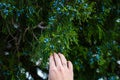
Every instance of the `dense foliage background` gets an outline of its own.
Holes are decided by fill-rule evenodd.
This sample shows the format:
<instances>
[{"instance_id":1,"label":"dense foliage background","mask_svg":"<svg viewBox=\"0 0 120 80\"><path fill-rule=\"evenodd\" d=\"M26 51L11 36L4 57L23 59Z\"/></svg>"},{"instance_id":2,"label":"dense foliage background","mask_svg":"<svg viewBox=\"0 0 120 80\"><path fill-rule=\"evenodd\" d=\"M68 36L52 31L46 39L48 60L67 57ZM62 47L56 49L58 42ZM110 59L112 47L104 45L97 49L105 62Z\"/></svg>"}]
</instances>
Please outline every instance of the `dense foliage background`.
<instances>
[{"instance_id":1,"label":"dense foliage background","mask_svg":"<svg viewBox=\"0 0 120 80\"><path fill-rule=\"evenodd\" d=\"M37 73L37 69L41 69L44 72L48 74L48 59L50 54L54 52L60 52L64 54L68 60L71 60L74 66L74 79L77 80L120 80L120 23L120 0L16 0L0 0L0 57L0 79L3 80L38 80L42 79ZM26 73L32 76L32 78L26 77Z\"/></svg>"}]
</instances>

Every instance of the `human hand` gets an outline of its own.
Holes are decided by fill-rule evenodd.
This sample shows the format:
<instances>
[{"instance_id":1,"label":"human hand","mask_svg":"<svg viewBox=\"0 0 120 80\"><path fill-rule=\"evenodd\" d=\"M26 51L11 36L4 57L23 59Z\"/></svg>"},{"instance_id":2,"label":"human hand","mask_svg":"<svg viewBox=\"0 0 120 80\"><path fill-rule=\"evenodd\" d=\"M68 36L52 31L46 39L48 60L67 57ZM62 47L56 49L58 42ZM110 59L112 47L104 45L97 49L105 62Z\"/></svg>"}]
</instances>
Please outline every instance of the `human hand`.
<instances>
[{"instance_id":1,"label":"human hand","mask_svg":"<svg viewBox=\"0 0 120 80\"><path fill-rule=\"evenodd\" d=\"M49 71L49 75L48 80L73 80L73 66L71 62L66 60L66 59L63 54L59 53L58 54L54 53L54 54L50 56L49 64L50 62Z\"/></svg>"}]
</instances>

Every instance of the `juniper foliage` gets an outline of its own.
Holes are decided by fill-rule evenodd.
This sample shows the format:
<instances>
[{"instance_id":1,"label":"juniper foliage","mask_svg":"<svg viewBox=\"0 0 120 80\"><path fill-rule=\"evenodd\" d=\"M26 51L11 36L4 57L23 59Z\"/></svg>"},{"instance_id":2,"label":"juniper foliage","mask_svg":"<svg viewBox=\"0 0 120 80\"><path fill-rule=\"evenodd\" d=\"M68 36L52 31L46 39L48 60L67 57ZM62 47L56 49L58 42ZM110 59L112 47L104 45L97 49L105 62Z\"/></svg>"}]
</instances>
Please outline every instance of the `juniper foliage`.
<instances>
[{"instance_id":1,"label":"juniper foliage","mask_svg":"<svg viewBox=\"0 0 120 80\"><path fill-rule=\"evenodd\" d=\"M0 3L0 41L1 39L0 46L0 80L26 80L26 72L29 72L33 79L36 80L43 79L38 76L36 69L39 68L44 72L48 73L48 59L50 55L54 52L60 52L64 54L68 60L71 60L74 66L74 80L99 80L103 79L112 80L119 80L120 78L120 35L120 0L39 0L18 0L20 1L12 0L1 0ZM40 60L40 64L35 63Z\"/></svg>"}]
</instances>

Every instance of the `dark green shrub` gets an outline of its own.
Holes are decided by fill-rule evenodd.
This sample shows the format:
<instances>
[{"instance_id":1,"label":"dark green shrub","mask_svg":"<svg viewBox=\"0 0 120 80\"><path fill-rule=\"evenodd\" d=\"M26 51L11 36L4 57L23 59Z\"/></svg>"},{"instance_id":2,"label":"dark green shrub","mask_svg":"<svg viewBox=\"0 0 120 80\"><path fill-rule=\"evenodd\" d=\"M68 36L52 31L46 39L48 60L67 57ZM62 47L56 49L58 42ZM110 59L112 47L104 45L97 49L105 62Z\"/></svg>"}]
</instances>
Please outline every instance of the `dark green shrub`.
<instances>
[{"instance_id":1,"label":"dark green shrub","mask_svg":"<svg viewBox=\"0 0 120 80\"><path fill-rule=\"evenodd\" d=\"M5 80L23 80L27 77L25 75L28 71L35 80L41 79L36 73L36 69L39 68L45 72L48 73L47 65L48 68L48 59L50 54L54 52L60 52L64 54L67 58L67 59L71 60L74 66L75 80L119 80L120 74L120 63L119 65L120 57L120 19L120 1L118 0L61 0L40 0L42 1L37 0L31 1L33 0L21 0L17 1L13 0L1 0L0 5L0 41L1 39L0 46L0 79ZM36 66L36 63L41 58L41 64Z\"/></svg>"}]
</instances>

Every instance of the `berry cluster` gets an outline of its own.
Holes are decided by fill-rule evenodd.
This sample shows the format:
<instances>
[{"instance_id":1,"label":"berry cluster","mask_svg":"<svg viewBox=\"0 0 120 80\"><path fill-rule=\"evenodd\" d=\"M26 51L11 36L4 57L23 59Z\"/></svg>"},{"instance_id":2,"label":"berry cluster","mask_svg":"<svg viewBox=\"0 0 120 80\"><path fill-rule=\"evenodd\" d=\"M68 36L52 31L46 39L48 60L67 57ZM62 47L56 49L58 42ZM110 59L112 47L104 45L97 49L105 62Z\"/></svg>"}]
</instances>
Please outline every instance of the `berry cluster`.
<instances>
[{"instance_id":1,"label":"berry cluster","mask_svg":"<svg viewBox=\"0 0 120 80\"><path fill-rule=\"evenodd\" d=\"M8 16L10 14L14 15L12 14L15 13L17 17L20 17L21 15L26 13L27 18L28 17L34 13L35 11L33 7L29 6L30 7L25 7L21 9L19 9L15 6L11 4L4 3L0 3L0 11L1 11L3 15Z\"/></svg>"}]
</instances>

